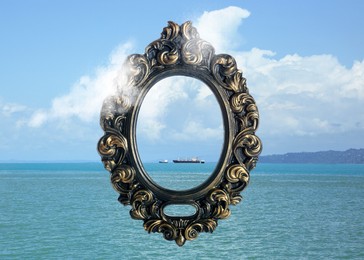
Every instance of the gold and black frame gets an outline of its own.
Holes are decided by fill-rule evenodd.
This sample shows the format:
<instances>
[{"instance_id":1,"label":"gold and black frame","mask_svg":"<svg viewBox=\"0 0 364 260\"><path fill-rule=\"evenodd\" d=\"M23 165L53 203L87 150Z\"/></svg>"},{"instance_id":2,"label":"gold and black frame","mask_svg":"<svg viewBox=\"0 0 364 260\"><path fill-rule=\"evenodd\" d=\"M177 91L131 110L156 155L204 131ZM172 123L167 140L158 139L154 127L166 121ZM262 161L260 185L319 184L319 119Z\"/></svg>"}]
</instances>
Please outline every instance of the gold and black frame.
<instances>
[{"instance_id":1,"label":"gold and black frame","mask_svg":"<svg viewBox=\"0 0 364 260\"><path fill-rule=\"evenodd\" d=\"M118 199L122 204L131 206L130 214L132 218L143 220L145 231L162 233L165 239L175 241L181 247L187 240L194 240L200 232L213 232L219 219L227 218L230 214L229 206L239 203L242 197L240 193L248 184L250 176L249 172L255 167L259 155L262 149L261 141L255 134L258 127L259 116L257 107L253 98L249 93L245 79L237 66L235 59L228 54L215 54L215 50L211 44L201 39L197 31L189 21L180 25L169 21L168 26L164 28L160 38L147 46L144 54L133 54L127 58L125 67L128 71L127 83L126 87L134 94L126 94L121 87L114 95L106 99L102 108L100 122L104 134L98 143L98 151L105 167L111 174L111 184L120 195ZM203 82L212 90L221 108L224 126L224 141L220 158L214 171L205 182L194 188L182 191L170 190L160 186L151 179L144 168L139 156L136 135L136 125L140 108L146 94L159 80L175 76L185 76L195 78ZM167 205L192 205L197 211L191 216L170 216L163 211Z\"/></svg>"}]
</instances>

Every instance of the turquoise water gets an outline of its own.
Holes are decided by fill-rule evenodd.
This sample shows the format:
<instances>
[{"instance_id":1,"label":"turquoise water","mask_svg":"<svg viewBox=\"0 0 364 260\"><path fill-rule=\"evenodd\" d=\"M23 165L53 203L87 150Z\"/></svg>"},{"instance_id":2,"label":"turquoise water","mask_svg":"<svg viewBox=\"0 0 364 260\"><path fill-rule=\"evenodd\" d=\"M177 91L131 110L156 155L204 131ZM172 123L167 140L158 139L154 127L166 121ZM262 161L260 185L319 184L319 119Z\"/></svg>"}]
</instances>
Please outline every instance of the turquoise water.
<instances>
[{"instance_id":1,"label":"turquoise water","mask_svg":"<svg viewBox=\"0 0 364 260\"><path fill-rule=\"evenodd\" d=\"M101 164L0 164L0 259L194 259L360 259L364 259L364 165L309 165L259 164L252 173L250 186L243 192L244 198L243 202L232 208L232 214L228 219L219 221L219 225L213 234L202 234L194 241L188 241L181 249L173 242L164 240L160 234L149 234L142 228L142 221L132 220L129 216L129 207L125 207L117 202L117 195L110 185L108 172L104 171ZM163 166L157 164L145 166L156 181L162 181L164 186L173 185L178 186L178 180L163 172ZM214 166L207 164L194 166L199 174L188 174L187 186L206 179ZM169 164L169 173L193 173L191 166Z\"/></svg>"}]
</instances>

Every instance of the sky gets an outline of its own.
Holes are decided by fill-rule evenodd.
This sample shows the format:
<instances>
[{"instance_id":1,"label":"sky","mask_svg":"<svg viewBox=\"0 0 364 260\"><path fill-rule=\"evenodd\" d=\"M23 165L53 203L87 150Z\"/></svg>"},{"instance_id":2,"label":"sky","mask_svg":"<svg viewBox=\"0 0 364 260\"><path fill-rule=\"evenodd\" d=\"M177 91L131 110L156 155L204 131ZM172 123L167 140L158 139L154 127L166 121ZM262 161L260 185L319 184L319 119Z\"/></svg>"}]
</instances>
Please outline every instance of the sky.
<instances>
[{"instance_id":1,"label":"sky","mask_svg":"<svg viewBox=\"0 0 364 260\"><path fill-rule=\"evenodd\" d=\"M96 161L100 159L96 149L96 144L103 133L99 125L99 115L102 102L113 90L113 85L120 73L121 65L127 55L134 53L144 53L144 48L151 42L159 38L163 28L171 20L180 24L189 20L196 26L202 38L208 41L215 47L216 53L228 53L234 57L247 80L248 87L258 106L260 114L260 123L257 134L263 141L263 154L278 154L290 152L335 150L364 147L364 50L364 19L362 19L363 1L346 0L300 1L242 1L149 1L32 1L2 0L0 7L0 161ZM223 138L223 130L221 114L215 98L209 89L200 82L189 79L176 79L173 90L168 79L154 86L147 95L139 115L137 133L138 148L143 162L196 156L207 161L216 161L220 155ZM162 98L164 102L155 102L156 96Z\"/></svg>"}]
</instances>

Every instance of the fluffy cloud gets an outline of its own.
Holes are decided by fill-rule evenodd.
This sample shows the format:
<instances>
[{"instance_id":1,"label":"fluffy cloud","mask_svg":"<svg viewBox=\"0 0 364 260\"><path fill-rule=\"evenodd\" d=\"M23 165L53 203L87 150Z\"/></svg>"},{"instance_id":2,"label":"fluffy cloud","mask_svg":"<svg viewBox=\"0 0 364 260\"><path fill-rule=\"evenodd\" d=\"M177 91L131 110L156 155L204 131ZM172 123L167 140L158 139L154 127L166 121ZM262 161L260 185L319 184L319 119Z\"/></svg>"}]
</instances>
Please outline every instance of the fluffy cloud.
<instances>
[{"instance_id":1,"label":"fluffy cloud","mask_svg":"<svg viewBox=\"0 0 364 260\"><path fill-rule=\"evenodd\" d=\"M82 76L79 80L70 90L68 94L53 99L51 108L47 109L40 109L34 112L27 124L31 127L41 127L47 120L50 121L59 120L66 121L72 118L76 118L81 120L84 122L97 121L103 101L106 97L116 92L118 87L119 81L123 74L122 65L126 58L132 51L132 43L125 43L117 48L110 56L109 62L106 66L97 68L94 76Z\"/></svg>"},{"instance_id":2,"label":"fluffy cloud","mask_svg":"<svg viewBox=\"0 0 364 260\"><path fill-rule=\"evenodd\" d=\"M232 47L237 47L240 41L240 36L237 31L242 22L245 18L249 17L250 13L246 10L238 7L231 6L223 9L208 12L204 12L197 20L196 24L195 24L202 39L212 43L217 52L224 52L229 51Z\"/></svg>"},{"instance_id":3,"label":"fluffy cloud","mask_svg":"<svg viewBox=\"0 0 364 260\"><path fill-rule=\"evenodd\" d=\"M310 137L322 134L336 134L347 133L351 131L362 131L364 127L364 114L360 112L364 99L364 61L356 61L351 68L344 67L333 55L315 55L302 57L296 54L289 54L280 59L275 58L274 50L263 50L256 48L249 50L242 50L242 46L236 46L242 42L235 40L241 37L237 32L239 27L245 19L249 17L249 11L236 7L229 7L224 9L203 13L197 20L195 24L202 38L212 43L218 53L225 52L235 57L247 80L251 94L255 97L260 111L261 119L260 129L258 134L267 138L277 138L284 133L291 138L306 136ZM189 90L183 88L183 80L179 79L172 82L167 80L148 94L140 114L139 132L152 140L160 138L168 128L167 122L177 126L171 129L169 137L183 140L190 136L195 137L197 132L204 132L208 136L216 136L221 129L221 124L196 118L189 117L178 124L181 107L190 108L202 112L201 107L212 106L211 100L212 94L205 89L196 87ZM111 55L109 65L98 68L94 76L83 76L70 90L68 94L54 99L49 109L40 109L34 112L27 124L31 127L40 127L47 121L65 122L71 118L76 118L84 122L97 121L102 102L106 96L115 91L117 80L122 72L120 67L126 56L132 52L131 44L124 44ZM25 107L14 105L2 108L2 114L9 114L20 111ZM172 105L177 105L177 109L174 113L170 113ZM192 90L196 92L193 97L188 93Z\"/></svg>"},{"instance_id":4,"label":"fluffy cloud","mask_svg":"<svg viewBox=\"0 0 364 260\"><path fill-rule=\"evenodd\" d=\"M187 96L182 86L186 83L187 79L183 77L171 77L163 80L155 84L151 89L145 98L143 102L139 113L138 120L138 132L142 135L146 136L149 140L156 140L160 138L162 130L167 128L165 117L168 112L168 107L169 107L178 100L185 100Z\"/></svg>"},{"instance_id":5,"label":"fluffy cloud","mask_svg":"<svg viewBox=\"0 0 364 260\"><path fill-rule=\"evenodd\" d=\"M364 117L359 111L364 99L363 93L364 89L364 62L355 62L352 68L347 68L341 65L336 58L330 55L318 55L303 57L296 55L288 55L280 59L275 59L272 52L254 49L248 52L237 53L236 58L246 74L251 92L256 98L261 112L262 131L266 131L266 135L274 135L284 132L290 133L290 135L313 135L331 133L340 133L357 129L359 125L363 125Z\"/></svg>"},{"instance_id":6,"label":"fluffy cloud","mask_svg":"<svg viewBox=\"0 0 364 260\"><path fill-rule=\"evenodd\" d=\"M187 120L189 121L186 121L184 126L181 131L179 131L175 130L170 133L171 139L186 141L209 141L213 140L222 141L223 137L223 128L222 124L217 125L217 127L208 127L204 124L199 121Z\"/></svg>"},{"instance_id":7,"label":"fluffy cloud","mask_svg":"<svg viewBox=\"0 0 364 260\"><path fill-rule=\"evenodd\" d=\"M303 57L296 54L290 54L280 59L276 59L274 51L255 48L248 51L231 51L232 47L236 47L236 39L240 36L236 33L242 21L250 15L248 11L235 7L229 7L224 9L210 12L205 12L198 20L197 26L202 37L212 43L216 47L217 51L230 53L237 61L239 68L242 69L247 80L250 91L257 101L261 117L261 128L259 132L266 136L278 136L284 133L293 136L309 136L332 133L343 133L349 131L364 130L364 114L360 112L364 99L364 61L355 61L351 68L347 68L339 63L336 57L329 55L315 55Z\"/></svg>"},{"instance_id":8,"label":"fluffy cloud","mask_svg":"<svg viewBox=\"0 0 364 260\"><path fill-rule=\"evenodd\" d=\"M0 107L1 115L2 115L6 117L12 116L13 114L25 111L28 108L25 106L20 104L14 103L4 103L0 101Z\"/></svg>"},{"instance_id":9,"label":"fluffy cloud","mask_svg":"<svg viewBox=\"0 0 364 260\"><path fill-rule=\"evenodd\" d=\"M192 78L179 76L167 78L154 85L146 96L141 107L138 120L138 133L151 141L156 141L162 137L169 141L188 141L205 140L210 137L222 139L222 122L220 109L212 92L205 84L198 80Z\"/></svg>"}]
</instances>

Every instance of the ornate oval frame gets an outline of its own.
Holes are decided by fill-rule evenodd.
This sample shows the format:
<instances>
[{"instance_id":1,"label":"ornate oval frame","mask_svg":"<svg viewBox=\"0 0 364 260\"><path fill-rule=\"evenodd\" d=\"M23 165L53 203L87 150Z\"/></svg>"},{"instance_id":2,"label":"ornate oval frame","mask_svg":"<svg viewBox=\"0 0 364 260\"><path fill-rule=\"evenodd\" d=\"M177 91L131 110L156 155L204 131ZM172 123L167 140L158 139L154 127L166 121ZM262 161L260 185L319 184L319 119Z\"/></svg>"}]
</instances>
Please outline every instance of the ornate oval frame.
<instances>
[{"instance_id":1,"label":"ornate oval frame","mask_svg":"<svg viewBox=\"0 0 364 260\"><path fill-rule=\"evenodd\" d=\"M213 232L217 225L217 221L228 217L230 213L229 205L239 203L242 198L240 193L248 184L250 176L249 172L254 168L262 147L261 140L254 134L258 127L259 116L257 107L253 98L248 91L246 80L238 69L234 58L226 54L216 54L212 45L200 38L197 31L189 21L180 25L169 21L168 26L164 28L160 38L147 46L144 54L133 54L126 59L124 70L128 70L127 77L127 84L114 95L105 100L101 112L100 123L104 133L98 143L98 151L106 168L111 174L111 182L115 190L120 194L118 199L120 203L131 206L130 214L132 218L143 220L145 231L163 233L164 238L168 240L175 240L178 245L182 247L186 240L194 240L200 232ZM220 160L211 176L202 184L192 189L183 191L168 190L155 183L146 172L139 157L136 140L136 123L140 107L146 94L153 85L160 80L172 76L186 76L196 78L207 84L215 95L221 108L225 130L224 143ZM164 207L171 204L187 204L195 207L196 213L191 216L169 216L164 213Z\"/></svg>"}]
</instances>

